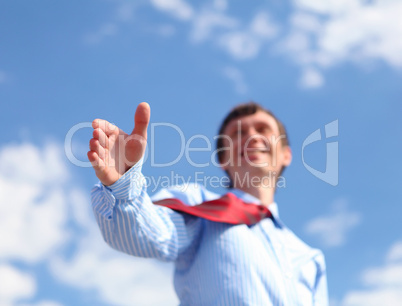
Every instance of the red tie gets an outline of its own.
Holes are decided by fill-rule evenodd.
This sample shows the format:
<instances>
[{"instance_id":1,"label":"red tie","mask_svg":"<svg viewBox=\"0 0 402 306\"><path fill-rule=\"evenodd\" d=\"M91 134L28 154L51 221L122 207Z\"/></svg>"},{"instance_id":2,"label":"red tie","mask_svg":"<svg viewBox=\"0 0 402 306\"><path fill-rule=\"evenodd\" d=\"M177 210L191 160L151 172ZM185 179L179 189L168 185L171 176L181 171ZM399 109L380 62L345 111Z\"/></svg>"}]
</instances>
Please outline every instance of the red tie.
<instances>
[{"instance_id":1,"label":"red tie","mask_svg":"<svg viewBox=\"0 0 402 306\"><path fill-rule=\"evenodd\" d=\"M228 193L220 198L215 200L207 201L195 206L188 206L178 199L170 198L154 202L154 204L168 207L174 210L203 218L212 221L233 224L243 224L252 225L267 217L272 217L271 213L267 207L263 205L247 204L237 197L232 193Z\"/></svg>"}]
</instances>

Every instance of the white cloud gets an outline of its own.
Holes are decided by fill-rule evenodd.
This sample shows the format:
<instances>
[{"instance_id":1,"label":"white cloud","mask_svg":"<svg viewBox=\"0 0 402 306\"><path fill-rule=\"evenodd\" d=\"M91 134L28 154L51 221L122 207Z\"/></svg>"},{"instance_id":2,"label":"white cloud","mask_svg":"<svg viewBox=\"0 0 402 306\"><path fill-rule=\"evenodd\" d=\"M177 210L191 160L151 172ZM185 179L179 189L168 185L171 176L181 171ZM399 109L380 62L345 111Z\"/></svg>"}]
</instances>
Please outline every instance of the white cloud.
<instances>
[{"instance_id":1,"label":"white cloud","mask_svg":"<svg viewBox=\"0 0 402 306\"><path fill-rule=\"evenodd\" d=\"M98 30L92 33L85 35L84 40L87 44L97 44L107 37L110 37L116 35L118 31L118 25L115 23L109 22L111 23L102 24Z\"/></svg>"},{"instance_id":2,"label":"white cloud","mask_svg":"<svg viewBox=\"0 0 402 306\"><path fill-rule=\"evenodd\" d=\"M0 232L8 233L0 238L0 258L8 258L21 259L30 262L34 262L42 260L48 255L55 251L59 247L69 238L64 228L66 220L65 213L66 204L63 198L65 194L59 191L55 190L44 196L44 199L36 202L35 198L17 197L14 199L10 199L13 195L7 191L6 196L7 201L1 203L7 203L8 208L1 208L0 227ZM44 195L40 193L30 193L31 190L25 186L16 190L6 183L1 186L10 187L11 191L24 193L26 192L31 196L40 197ZM18 202L19 198L24 201Z\"/></svg>"},{"instance_id":3,"label":"white cloud","mask_svg":"<svg viewBox=\"0 0 402 306\"><path fill-rule=\"evenodd\" d=\"M129 1L131 2L125 2L121 3L118 7L116 11L116 19L122 22L127 22L132 20L133 19L135 10L138 4L137 2L133 2Z\"/></svg>"},{"instance_id":4,"label":"white cloud","mask_svg":"<svg viewBox=\"0 0 402 306\"><path fill-rule=\"evenodd\" d=\"M166 12L171 15L181 20L188 20L192 18L194 13L193 9L186 1L182 0L151 0L151 4L157 9Z\"/></svg>"},{"instance_id":5,"label":"white cloud","mask_svg":"<svg viewBox=\"0 0 402 306\"><path fill-rule=\"evenodd\" d=\"M300 86L303 88L315 88L320 87L322 86L324 82L324 78L319 70L312 68L306 68L303 72L302 78L301 78L300 82Z\"/></svg>"},{"instance_id":6,"label":"white cloud","mask_svg":"<svg viewBox=\"0 0 402 306\"><path fill-rule=\"evenodd\" d=\"M259 10L248 24L228 12L229 1L225 0L214 0L201 5L201 8L196 9L186 0L151 0L150 4L156 9L186 23L190 28L190 42L209 42L223 50L237 60L246 60L255 58L263 49L277 51L289 58L302 68L303 72L299 84L304 88L317 88L325 84L323 71L336 65L351 61L359 65L371 64L372 60L380 60L397 69L402 68L402 40L395 37L402 37L402 2L398 0L293 0L293 10L289 19L281 24L273 21L267 11ZM86 36L85 41L91 44L95 44L117 33L121 22L132 21L135 6L132 2L125 2L118 7L115 22L106 23L93 33ZM168 37L175 33L171 26L167 27L162 26L153 32ZM279 28L289 28L288 32L281 35L279 40Z\"/></svg>"},{"instance_id":7,"label":"white cloud","mask_svg":"<svg viewBox=\"0 0 402 306\"><path fill-rule=\"evenodd\" d=\"M272 47L285 54L301 66L304 72L300 81L303 88L316 88L325 84L322 70L346 61L352 61L360 64L377 59L383 60L393 67L402 67L402 41L394 38L402 36L402 21L399 17L402 11L402 2L396 1L328 0L294 0L294 10L288 22L291 31ZM241 20L230 15L227 11L228 2L215 0L208 8L204 7L198 11L192 9L186 20L190 22L192 29L190 36L192 41L200 42L211 41L220 47L236 59L242 60L255 58L267 43L277 37L279 26L271 20L267 12L261 11L256 14L247 26ZM186 2L180 1L154 0L154 4L160 9L177 11Z\"/></svg>"},{"instance_id":8,"label":"white cloud","mask_svg":"<svg viewBox=\"0 0 402 306\"><path fill-rule=\"evenodd\" d=\"M402 299L402 264L400 250L402 243L402 241L397 241L390 249L386 258L386 262L382 267L368 268L362 274L361 278L362 284L368 289L362 290L352 290L346 294L342 302L341 306L356 306L360 305L369 306L385 305L390 306L399 306Z\"/></svg>"},{"instance_id":9,"label":"white cloud","mask_svg":"<svg viewBox=\"0 0 402 306\"><path fill-rule=\"evenodd\" d=\"M402 21L399 17L402 13L402 2L393 0L364 1L360 0L294 0L294 12L289 20L290 30L289 34L278 43L278 50L286 54L304 69L313 65L322 70L341 63L349 61L362 65L377 60L381 60L393 67L398 69L402 68L402 40L394 38L402 36Z\"/></svg>"},{"instance_id":10,"label":"white cloud","mask_svg":"<svg viewBox=\"0 0 402 306\"><path fill-rule=\"evenodd\" d=\"M305 231L309 234L315 235L319 237L323 245L329 247L342 246L346 241L346 237L349 232L361 222L361 214L356 212L351 211L347 208L348 204L345 200L336 200L332 206L332 211L329 215L316 218L308 222L305 227Z\"/></svg>"},{"instance_id":11,"label":"white cloud","mask_svg":"<svg viewBox=\"0 0 402 306\"><path fill-rule=\"evenodd\" d=\"M127 305L174 305L178 302L172 286L172 265L160 264L151 260L139 259L119 253L108 247L102 238L91 211L89 200L89 191L83 191L79 186L75 186L63 157L62 146L51 143L40 147L27 143L4 146L0 148L0 202L5 204L0 206L0 258L3 264L0 268L0 305L12 304L20 298L40 298L34 295L47 289L35 290L41 287L41 283L36 281L34 276L29 276L25 270L12 265L16 261L21 262L32 271L39 265L45 265L50 273L57 280L81 291L96 292L94 299L98 298L105 303ZM43 300L34 305L59 305L57 301ZM144 304L145 299L150 304Z\"/></svg>"},{"instance_id":12,"label":"white cloud","mask_svg":"<svg viewBox=\"0 0 402 306\"><path fill-rule=\"evenodd\" d=\"M260 52L260 51L265 44L273 39L278 34L278 27L272 22L271 22L267 14L263 13L257 13L251 21L249 25L245 28L233 31L223 34L219 37L217 39L218 44L236 59L248 59L256 57Z\"/></svg>"},{"instance_id":13,"label":"white cloud","mask_svg":"<svg viewBox=\"0 0 402 306\"><path fill-rule=\"evenodd\" d=\"M74 185L69 192L68 200L70 204L71 213L71 217L74 221L76 226L77 226L82 230L88 231L93 229L93 217L92 213L90 209L90 200L89 193L84 191L80 188Z\"/></svg>"},{"instance_id":14,"label":"white cloud","mask_svg":"<svg viewBox=\"0 0 402 306\"><path fill-rule=\"evenodd\" d=\"M311 61L305 61L307 55L309 55L307 51L311 43L309 37L304 33L300 31L295 31L281 41L276 47L279 52L285 52L289 54L298 64L303 64L305 63L307 64Z\"/></svg>"},{"instance_id":15,"label":"white cloud","mask_svg":"<svg viewBox=\"0 0 402 306\"><path fill-rule=\"evenodd\" d=\"M295 6L305 10L313 11L313 12L325 14L338 14L347 12L352 9L356 8L363 1L357 0L294 0Z\"/></svg>"},{"instance_id":16,"label":"white cloud","mask_svg":"<svg viewBox=\"0 0 402 306\"><path fill-rule=\"evenodd\" d=\"M400 242L395 243L390 249L387 255L387 261L392 262L402 261L402 241L398 241Z\"/></svg>"},{"instance_id":17,"label":"white cloud","mask_svg":"<svg viewBox=\"0 0 402 306\"><path fill-rule=\"evenodd\" d=\"M151 260L138 259L114 252L105 245L95 246L95 251L86 246L82 247L71 260L54 259L51 264L52 273L60 280L72 286L87 290L96 291L96 294L103 300L118 305L177 305L178 300L173 291L172 284L172 265L167 266L157 263ZM89 242L89 235L85 240ZM96 241L101 241L97 236Z\"/></svg>"},{"instance_id":18,"label":"white cloud","mask_svg":"<svg viewBox=\"0 0 402 306\"><path fill-rule=\"evenodd\" d=\"M321 26L322 26L322 21L320 21L317 15L309 13L303 12L296 12L291 16L290 20L291 26L295 28L299 29L299 31L311 32L315 32L319 31Z\"/></svg>"},{"instance_id":19,"label":"white cloud","mask_svg":"<svg viewBox=\"0 0 402 306\"><path fill-rule=\"evenodd\" d=\"M378 268L373 268L369 269L364 273L363 278L364 283L368 285L381 285L393 287L394 286L398 286L402 288L402 264L388 264L387 266Z\"/></svg>"},{"instance_id":20,"label":"white cloud","mask_svg":"<svg viewBox=\"0 0 402 306\"><path fill-rule=\"evenodd\" d=\"M240 32L235 32L224 35L219 39L219 45L235 58L238 59L247 59L255 57L259 53L260 49L260 41L247 34L249 33L238 31Z\"/></svg>"},{"instance_id":21,"label":"white cloud","mask_svg":"<svg viewBox=\"0 0 402 306\"><path fill-rule=\"evenodd\" d=\"M263 46L277 36L278 30L278 26L274 23L266 12L261 11L256 13L249 24L244 25L239 19L229 15L226 11L228 6L228 2L224 0L216 0L210 5L205 5L198 11L194 10L185 2L181 0L152 0L151 3L158 9L170 13L183 20L188 21L192 29L190 33L190 40L197 43L209 41L220 47L236 59L248 59L253 58L258 55Z\"/></svg>"},{"instance_id":22,"label":"white cloud","mask_svg":"<svg viewBox=\"0 0 402 306\"><path fill-rule=\"evenodd\" d=\"M194 42L203 42L210 41L224 50L234 58L243 60L253 58L258 55L264 45L272 40L278 34L278 27L271 19L267 13L263 12L256 13L248 24L244 25L240 20L229 15L225 10L227 4L218 4L215 2L214 6L208 8L204 8L200 11L195 13L194 17L191 21L192 26L192 30L190 34L190 39Z\"/></svg>"},{"instance_id":23,"label":"white cloud","mask_svg":"<svg viewBox=\"0 0 402 306\"><path fill-rule=\"evenodd\" d=\"M95 291L97 296L102 300L115 305L178 305L178 300L173 289L172 278L173 266L169 264L156 262L155 260L137 258L114 251L103 241L91 211L87 196L81 190L76 188L71 193L71 199L73 213L72 218L80 230L80 236L76 238L76 251L73 256L67 259L63 256L53 256L49 261L50 271L58 280L81 290ZM159 289L155 293L155 288Z\"/></svg>"},{"instance_id":24,"label":"white cloud","mask_svg":"<svg viewBox=\"0 0 402 306\"><path fill-rule=\"evenodd\" d=\"M69 238L64 228L67 219L66 214L65 194L60 186L68 175L61 157L61 150L53 144L49 144L40 149L30 144L4 146L0 152L0 202L5 204L0 206L0 232L5 234L0 235L0 259L21 259L28 262L34 262L42 260Z\"/></svg>"},{"instance_id":25,"label":"white cloud","mask_svg":"<svg viewBox=\"0 0 402 306\"><path fill-rule=\"evenodd\" d=\"M254 17L250 24L249 28L251 33L262 38L267 38L269 39L275 37L278 31L277 27L270 19L270 18L267 13L263 12L258 12Z\"/></svg>"},{"instance_id":26,"label":"white cloud","mask_svg":"<svg viewBox=\"0 0 402 306\"><path fill-rule=\"evenodd\" d=\"M4 265L0 265L0 305L15 305L16 302L21 299L33 297L36 292L36 282L34 278L28 274L20 271L11 266L2 264Z\"/></svg>"},{"instance_id":27,"label":"white cloud","mask_svg":"<svg viewBox=\"0 0 402 306\"><path fill-rule=\"evenodd\" d=\"M36 303L31 306L61 306L63 305L55 301L45 300L43 300Z\"/></svg>"},{"instance_id":28,"label":"white cloud","mask_svg":"<svg viewBox=\"0 0 402 306\"><path fill-rule=\"evenodd\" d=\"M402 301L402 292L394 289L378 289L371 291L358 291L350 292L345 298L342 303L343 306L376 306L380 305L395 306L401 306L400 302Z\"/></svg>"},{"instance_id":29,"label":"white cloud","mask_svg":"<svg viewBox=\"0 0 402 306\"><path fill-rule=\"evenodd\" d=\"M63 160L62 150L55 144L49 143L42 149L35 146L29 143L25 143L17 145L10 145L0 148L0 175L9 182L18 183L28 183L32 185L43 184L58 184L68 179L69 175L65 164Z\"/></svg>"},{"instance_id":30,"label":"white cloud","mask_svg":"<svg viewBox=\"0 0 402 306\"><path fill-rule=\"evenodd\" d=\"M397 37L402 37L402 21L399 17L402 12L402 3L393 1L378 1L370 5L362 5L344 15L336 16L328 21L322 31L318 36L318 44L319 50L331 56L333 64L345 60L361 61L362 59L380 59L385 61L391 66L402 67L402 41L394 38Z\"/></svg>"},{"instance_id":31,"label":"white cloud","mask_svg":"<svg viewBox=\"0 0 402 306\"><path fill-rule=\"evenodd\" d=\"M226 77L234 83L234 86L237 93L242 94L246 93L248 89L244 79L242 72L238 69L234 67L229 66L224 68L223 71L224 76Z\"/></svg>"},{"instance_id":32,"label":"white cloud","mask_svg":"<svg viewBox=\"0 0 402 306\"><path fill-rule=\"evenodd\" d=\"M99 26L99 28L84 35L83 40L85 44L95 45L100 43L104 40L110 37L117 35L122 24L131 22L134 18L135 11L140 6L140 2L129 1L119 2L119 3L113 15L112 21L106 22Z\"/></svg>"},{"instance_id":33,"label":"white cloud","mask_svg":"<svg viewBox=\"0 0 402 306\"><path fill-rule=\"evenodd\" d=\"M227 9L228 5L228 4L227 0L214 0L213 5L216 10L220 10L223 11Z\"/></svg>"},{"instance_id":34,"label":"white cloud","mask_svg":"<svg viewBox=\"0 0 402 306\"><path fill-rule=\"evenodd\" d=\"M238 26L238 21L234 18L230 17L219 11L209 10L205 10L197 14L194 19L192 23L192 29L190 37L193 42L202 42L212 38L217 30L219 34L223 31L233 29Z\"/></svg>"}]
</instances>

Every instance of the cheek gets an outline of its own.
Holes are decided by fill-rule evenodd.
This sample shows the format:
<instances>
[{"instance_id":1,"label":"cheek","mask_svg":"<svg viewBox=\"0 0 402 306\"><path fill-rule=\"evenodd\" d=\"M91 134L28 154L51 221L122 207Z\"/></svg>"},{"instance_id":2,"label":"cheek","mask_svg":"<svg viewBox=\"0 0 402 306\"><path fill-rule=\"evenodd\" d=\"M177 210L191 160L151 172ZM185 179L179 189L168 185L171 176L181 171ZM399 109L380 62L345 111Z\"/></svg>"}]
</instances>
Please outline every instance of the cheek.
<instances>
[{"instance_id":1,"label":"cheek","mask_svg":"<svg viewBox=\"0 0 402 306\"><path fill-rule=\"evenodd\" d=\"M224 142L221 148L220 149L220 160L219 160L221 164L224 164L228 162L231 156L231 152L233 149L233 145L231 148L231 146L228 142Z\"/></svg>"},{"instance_id":2,"label":"cheek","mask_svg":"<svg viewBox=\"0 0 402 306\"><path fill-rule=\"evenodd\" d=\"M238 159L240 158L240 150L238 144L234 142L231 143L227 142L222 146L221 151L221 158L220 162L221 166L225 169L232 166L236 164Z\"/></svg>"},{"instance_id":3,"label":"cheek","mask_svg":"<svg viewBox=\"0 0 402 306\"><path fill-rule=\"evenodd\" d=\"M275 136L271 133L263 135L262 135L261 139L265 146L270 147L268 148L273 148L275 145Z\"/></svg>"},{"instance_id":4,"label":"cheek","mask_svg":"<svg viewBox=\"0 0 402 306\"><path fill-rule=\"evenodd\" d=\"M237 140L234 139L230 141L225 139L224 143L223 141L222 152L225 154L223 155L230 156L231 154L231 152L237 152L239 145L237 141Z\"/></svg>"}]
</instances>

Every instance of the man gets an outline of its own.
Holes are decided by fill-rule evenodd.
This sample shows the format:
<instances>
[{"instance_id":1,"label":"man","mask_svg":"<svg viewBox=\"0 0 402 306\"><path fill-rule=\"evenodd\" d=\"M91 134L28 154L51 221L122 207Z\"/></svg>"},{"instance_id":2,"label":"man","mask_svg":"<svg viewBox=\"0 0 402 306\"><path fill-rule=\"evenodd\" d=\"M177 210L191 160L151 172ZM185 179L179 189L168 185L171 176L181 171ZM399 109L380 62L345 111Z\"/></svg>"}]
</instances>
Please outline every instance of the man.
<instances>
[{"instance_id":1,"label":"man","mask_svg":"<svg viewBox=\"0 0 402 306\"><path fill-rule=\"evenodd\" d=\"M104 239L113 248L136 256L157 258L175 263L174 286L182 305L328 305L325 263L321 252L306 245L293 234L279 219L278 209L274 199L275 185L284 168L290 164L292 156L285 129L279 120L271 113L255 103L247 103L234 108L224 121L220 130L217 145L219 163L231 179L230 193L222 198L198 185L190 185L185 189L175 186L160 191L152 199L147 195L145 183L141 171L141 159L145 150L148 124L150 117L150 106L141 102L136 111L134 129L130 136L104 120L93 121L94 132L88 156L101 183L95 186L92 194L93 208ZM221 208L218 204L223 203L241 203L245 213L233 212L236 208ZM262 217L255 217L249 210L258 209ZM198 214L206 204L208 208L206 215ZM232 221L230 216L231 210L239 220ZM167 206L172 201L177 204Z\"/></svg>"}]
</instances>

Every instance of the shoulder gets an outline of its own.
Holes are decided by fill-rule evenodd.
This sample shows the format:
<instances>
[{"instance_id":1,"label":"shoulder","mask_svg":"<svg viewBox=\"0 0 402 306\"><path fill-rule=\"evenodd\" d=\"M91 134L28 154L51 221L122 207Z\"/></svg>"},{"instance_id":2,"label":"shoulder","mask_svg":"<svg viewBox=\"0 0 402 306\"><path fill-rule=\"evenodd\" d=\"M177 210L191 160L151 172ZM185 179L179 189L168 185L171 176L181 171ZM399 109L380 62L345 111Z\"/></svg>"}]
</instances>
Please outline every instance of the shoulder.
<instances>
[{"instance_id":1,"label":"shoulder","mask_svg":"<svg viewBox=\"0 0 402 306\"><path fill-rule=\"evenodd\" d=\"M297 236L289 229L285 227L285 231L287 236L287 240L290 242L288 247L292 253L303 261L303 259L307 261L313 260L316 264L321 270L325 270L325 261L323 252L320 249L312 247L306 243L301 239Z\"/></svg>"},{"instance_id":2,"label":"shoulder","mask_svg":"<svg viewBox=\"0 0 402 306\"><path fill-rule=\"evenodd\" d=\"M189 184L176 185L166 188L162 189L153 196L151 200L156 201L168 198L175 198L180 200L188 205L196 205L206 201L212 200L220 197L220 195L216 193L209 191L202 185L194 183L187 183Z\"/></svg>"}]
</instances>

